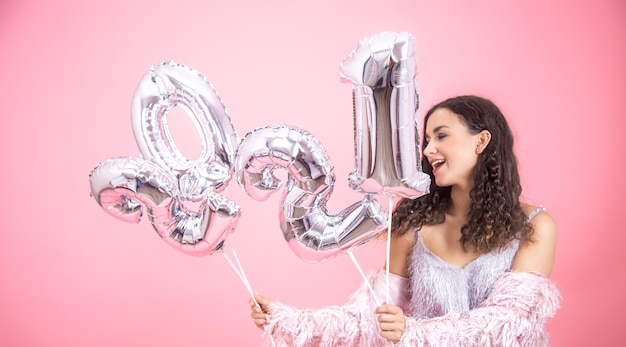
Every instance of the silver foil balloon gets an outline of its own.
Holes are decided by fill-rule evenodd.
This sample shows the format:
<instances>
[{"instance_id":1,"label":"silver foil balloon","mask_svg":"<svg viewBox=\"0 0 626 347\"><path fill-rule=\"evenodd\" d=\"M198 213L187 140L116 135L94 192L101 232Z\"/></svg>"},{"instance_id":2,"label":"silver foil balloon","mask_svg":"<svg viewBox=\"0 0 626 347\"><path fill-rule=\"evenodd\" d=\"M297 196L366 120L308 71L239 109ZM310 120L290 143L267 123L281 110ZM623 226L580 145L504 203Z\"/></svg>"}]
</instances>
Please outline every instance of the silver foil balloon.
<instances>
[{"instance_id":1,"label":"silver foil balloon","mask_svg":"<svg viewBox=\"0 0 626 347\"><path fill-rule=\"evenodd\" d=\"M215 192L208 192L206 198L193 202L181 198L177 193L177 183L168 172L151 162L138 158L127 157L109 159L99 163L90 174L90 181L92 194L100 206L111 215L126 222L140 222L146 214L157 233L170 245L188 254L202 256L221 249L223 242L234 230L239 216L239 206Z\"/></svg>"},{"instance_id":2,"label":"silver foil balloon","mask_svg":"<svg viewBox=\"0 0 626 347\"><path fill-rule=\"evenodd\" d=\"M142 79L135 92L132 104L132 125L136 140L144 159L154 162L177 178L181 195L186 198L193 199L203 196L206 190L220 191L224 189L233 172L233 162L239 139L221 100L209 82L201 75L188 67L169 61L151 67L149 71ZM202 141L202 149L199 159L190 160L180 153L171 136L167 124L167 114L173 107L180 107L186 111L195 124Z\"/></svg>"},{"instance_id":3,"label":"silver foil balloon","mask_svg":"<svg viewBox=\"0 0 626 347\"><path fill-rule=\"evenodd\" d=\"M135 93L132 112L132 125L143 158L113 158L99 163L90 174L91 194L103 209L120 220L128 222L139 222L145 214L159 235L169 244L187 254L199 256L210 254L221 249L224 241L235 229L240 213L239 206L218 193L224 190L233 172L233 164L238 138L224 106L210 84L199 73L171 61L153 66L140 83ZM192 118L202 139L202 154L198 160L190 160L183 156L175 145L167 126L167 112L176 106L183 107Z\"/></svg>"},{"instance_id":4,"label":"silver foil balloon","mask_svg":"<svg viewBox=\"0 0 626 347\"><path fill-rule=\"evenodd\" d=\"M355 131L355 170L349 175L349 183L352 189L360 192L414 198L429 192L430 179L428 175L422 172L420 159L418 123L416 119L419 104L416 77L417 70L415 51L415 38L407 33L384 32L361 40L356 49L341 64L340 73L342 80L353 83L353 96Z\"/></svg>"},{"instance_id":5,"label":"silver foil balloon","mask_svg":"<svg viewBox=\"0 0 626 347\"><path fill-rule=\"evenodd\" d=\"M383 230L387 221L387 214L369 194L361 201L353 204L336 214L330 214L325 207L332 193L335 177L333 173L333 166L325 150L317 139L303 130L282 125L259 128L247 134L240 144L235 161L235 173L240 184L249 195L256 200L264 200L284 185L279 220L285 239L292 250L305 262L317 262L333 257L342 251L369 241ZM275 169L285 169L288 177L286 185L273 174Z\"/></svg>"}]
</instances>

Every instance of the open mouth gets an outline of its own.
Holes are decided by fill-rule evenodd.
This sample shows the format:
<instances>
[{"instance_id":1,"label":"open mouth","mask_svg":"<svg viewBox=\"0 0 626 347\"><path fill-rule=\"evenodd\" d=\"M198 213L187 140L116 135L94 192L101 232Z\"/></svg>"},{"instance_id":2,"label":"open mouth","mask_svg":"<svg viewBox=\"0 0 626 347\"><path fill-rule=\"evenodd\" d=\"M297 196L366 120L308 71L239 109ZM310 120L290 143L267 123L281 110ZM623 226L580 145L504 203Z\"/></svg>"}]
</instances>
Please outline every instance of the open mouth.
<instances>
[{"instance_id":1,"label":"open mouth","mask_svg":"<svg viewBox=\"0 0 626 347\"><path fill-rule=\"evenodd\" d=\"M438 170L445 162L445 160L441 159L439 160L433 161L431 164L433 168L433 172Z\"/></svg>"}]
</instances>

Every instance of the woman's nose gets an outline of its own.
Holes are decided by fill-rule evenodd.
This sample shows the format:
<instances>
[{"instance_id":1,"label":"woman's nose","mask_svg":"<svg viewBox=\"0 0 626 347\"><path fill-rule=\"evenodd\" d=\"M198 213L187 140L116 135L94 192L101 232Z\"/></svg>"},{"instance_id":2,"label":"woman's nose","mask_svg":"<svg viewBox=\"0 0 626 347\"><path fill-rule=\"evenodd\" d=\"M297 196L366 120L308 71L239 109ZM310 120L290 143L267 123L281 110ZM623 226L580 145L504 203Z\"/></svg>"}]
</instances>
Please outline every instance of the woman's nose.
<instances>
[{"instance_id":1,"label":"woman's nose","mask_svg":"<svg viewBox=\"0 0 626 347\"><path fill-rule=\"evenodd\" d=\"M427 157L428 157L436 152L436 149L432 142L428 142L426 146L423 151L423 155Z\"/></svg>"}]
</instances>

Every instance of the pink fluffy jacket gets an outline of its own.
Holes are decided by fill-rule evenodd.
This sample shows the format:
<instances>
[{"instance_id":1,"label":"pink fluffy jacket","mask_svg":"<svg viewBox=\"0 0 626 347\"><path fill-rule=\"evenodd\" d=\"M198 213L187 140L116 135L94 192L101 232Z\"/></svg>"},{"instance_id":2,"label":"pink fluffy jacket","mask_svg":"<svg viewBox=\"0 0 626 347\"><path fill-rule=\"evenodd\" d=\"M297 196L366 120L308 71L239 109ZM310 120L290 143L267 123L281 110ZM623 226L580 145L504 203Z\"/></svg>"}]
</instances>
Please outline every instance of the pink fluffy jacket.
<instances>
[{"instance_id":1,"label":"pink fluffy jacket","mask_svg":"<svg viewBox=\"0 0 626 347\"><path fill-rule=\"evenodd\" d=\"M319 309L300 310L277 302L271 304L269 321L265 331L272 332L272 338L276 346L433 346L441 347L452 346L501 346L512 347L516 346L535 347L548 345L548 338L545 328L546 321L555 314L559 307L560 299L558 289L549 279L536 274L519 272L507 272L497 280L488 298L478 307L463 315L452 313L440 317L418 320L411 317L406 317L407 326L401 340L395 345L380 337L377 316L373 313L377 305L368 287L365 283L351 297L348 303L342 306L331 306ZM404 309L408 298L407 279L395 279L389 286L391 301ZM387 290L385 270L380 270L370 275L370 282L378 297L383 298Z\"/></svg>"}]
</instances>

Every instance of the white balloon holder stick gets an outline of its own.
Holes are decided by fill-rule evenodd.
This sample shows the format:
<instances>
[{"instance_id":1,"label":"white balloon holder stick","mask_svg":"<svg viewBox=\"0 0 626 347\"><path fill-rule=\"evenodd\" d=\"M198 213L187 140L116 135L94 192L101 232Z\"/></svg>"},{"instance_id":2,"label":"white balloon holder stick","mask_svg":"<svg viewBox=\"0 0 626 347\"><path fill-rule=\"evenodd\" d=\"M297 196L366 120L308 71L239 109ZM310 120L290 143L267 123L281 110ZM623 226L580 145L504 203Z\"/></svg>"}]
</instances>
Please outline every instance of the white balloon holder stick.
<instances>
[{"instance_id":1,"label":"white balloon holder stick","mask_svg":"<svg viewBox=\"0 0 626 347\"><path fill-rule=\"evenodd\" d=\"M228 256L225 251L221 252L221 253L233 269L243 283L246 288L251 296L257 307L261 308L260 304L257 301L253 290L245 274L245 273L230 239L227 239L233 254L235 260L237 264L237 267ZM266 331L270 339L272 346L276 347L272 334ZM267 328L267 325L264 326Z\"/></svg>"},{"instance_id":2,"label":"white balloon holder stick","mask_svg":"<svg viewBox=\"0 0 626 347\"><path fill-rule=\"evenodd\" d=\"M391 230L391 221L392 215L393 201L392 197L389 197L389 215L388 219L387 232L386 260L386 303L390 304L390 273L389 269L390 257ZM362 277L377 305L380 307L381 303L373 288L369 280L362 269L353 253L353 249L351 247L347 252Z\"/></svg>"},{"instance_id":3,"label":"white balloon holder stick","mask_svg":"<svg viewBox=\"0 0 626 347\"><path fill-rule=\"evenodd\" d=\"M386 259L386 303L390 304L390 274L389 270L390 254L391 232L391 220L392 216L393 200L391 196L389 196L389 206L388 215L387 236ZM353 253L353 249L351 247L347 252L356 267L361 275L371 294L376 303L377 307L378 306L382 305L372 286L369 280L362 269ZM394 346L393 342L389 341L389 346Z\"/></svg>"},{"instance_id":4,"label":"white balloon holder stick","mask_svg":"<svg viewBox=\"0 0 626 347\"><path fill-rule=\"evenodd\" d=\"M355 257L351 249L350 248L347 252L361 275L362 276L365 283L368 287L372 296L376 302L377 306L381 306L381 303L372 287L370 282Z\"/></svg>"},{"instance_id":5,"label":"white balloon holder stick","mask_svg":"<svg viewBox=\"0 0 626 347\"><path fill-rule=\"evenodd\" d=\"M393 200L390 195L388 198L389 203L388 208L388 218L387 237L386 260L386 301L389 305L390 301L390 253L391 235L392 213L393 204Z\"/></svg>"}]
</instances>

